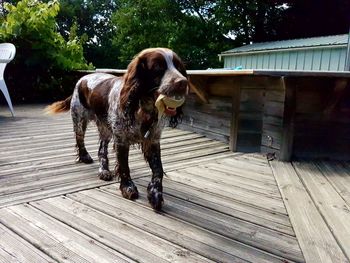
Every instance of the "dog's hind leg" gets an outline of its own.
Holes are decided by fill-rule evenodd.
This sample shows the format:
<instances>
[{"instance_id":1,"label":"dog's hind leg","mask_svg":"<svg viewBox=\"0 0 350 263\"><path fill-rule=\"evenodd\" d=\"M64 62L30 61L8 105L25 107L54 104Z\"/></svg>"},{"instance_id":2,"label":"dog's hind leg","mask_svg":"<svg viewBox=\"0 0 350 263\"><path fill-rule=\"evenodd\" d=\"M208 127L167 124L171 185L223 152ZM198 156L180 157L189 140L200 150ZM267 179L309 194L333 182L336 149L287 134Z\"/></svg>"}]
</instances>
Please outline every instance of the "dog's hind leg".
<instances>
[{"instance_id":1,"label":"dog's hind leg","mask_svg":"<svg viewBox=\"0 0 350 263\"><path fill-rule=\"evenodd\" d=\"M85 134L89 120L89 113L87 109L86 109L81 105L72 105L71 108L71 114L73 123L73 127L75 135L76 141L76 145L78 156L77 161L80 162L86 163L88 164L93 162L93 160L87 151L85 147L84 138L85 138Z\"/></svg>"},{"instance_id":2,"label":"dog's hind leg","mask_svg":"<svg viewBox=\"0 0 350 263\"><path fill-rule=\"evenodd\" d=\"M114 175L110 172L109 168L108 151L108 145L111 139L112 134L108 128L108 127L97 121L98 130L99 130L100 141L100 145L98 153L99 163L99 173L98 175L101 180L109 181L113 179Z\"/></svg>"},{"instance_id":3,"label":"dog's hind leg","mask_svg":"<svg viewBox=\"0 0 350 263\"><path fill-rule=\"evenodd\" d=\"M128 143L122 141L121 139L115 138L115 147L117 162L115 170L116 170L116 174L120 179L120 189L123 197L129 199L137 199L138 197L138 192L137 188L131 179L130 175L130 171L128 163L129 150L130 146Z\"/></svg>"}]
</instances>

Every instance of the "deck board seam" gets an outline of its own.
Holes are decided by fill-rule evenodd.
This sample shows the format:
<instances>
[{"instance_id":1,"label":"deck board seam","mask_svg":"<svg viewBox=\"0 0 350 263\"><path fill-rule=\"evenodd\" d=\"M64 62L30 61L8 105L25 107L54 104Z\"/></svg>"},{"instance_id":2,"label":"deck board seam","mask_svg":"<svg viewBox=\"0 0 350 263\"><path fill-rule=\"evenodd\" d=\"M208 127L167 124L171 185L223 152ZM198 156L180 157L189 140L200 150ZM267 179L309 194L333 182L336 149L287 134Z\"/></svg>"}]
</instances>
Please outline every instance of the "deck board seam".
<instances>
[{"instance_id":1,"label":"deck board seam","mask_svg":"<svg viewBox=\"0 0 350 263\"><path fill-rule=\"evenodd\" d=\"M191 226L206 232L211 233L215 235L220 236L224 238L232 240L235 242L253 249L260 251L273 257L278 258L282 260L286 259L261 248L253 246L249 244L247 244L241 241L236 239L232 239L231 237L220 234L221 233L214 232L211 230L195 224L191 222L185 221L184 219L178 218L166 212L164 212L167 216L177 221L181 222L185 224L191 225ZM107 190L101 189L99 189L99 191L114 195L116 195ZM104 213L95 208L88 205L91 208L96 210L102 213ZM146 207L142 204L136 203L139 206ZM108 215L114 218L116 218L114 216L107 214ZM75 201L77 200L73 199L71 199ZM127 222L125 222L129 224L131 223ZM162 239L164 238L160 237L158 237ZM66 197L69 198L69 195ZM290 259L288 259L291 263Z\"/></svg>"},{"instance_id":2,"label":"deck board seam","mask_svg":"<svg viewBox=\"0 0 350 263\"><path fill-rule=\"evenodd\" d=\"M337 243L338 247L340 248L344 255L350 263L350 258L343 246L336 235L335 234L330 224L322 211L319 206L318 206L316 201L309 189L304 180L300 174L300 172L295 168L295 164L292 162L291 164L293 167L298 177L306 191L313 203L317 210L319 214L322 218L324 222L328 228L333 237ZM317 165L317 168L322 175L328 181L327 177L325 176L319 168ZM334 189L334 187L330 182L330 184ZM336 190L335 191L338 193Z\"/></svg>"}]
</instances>

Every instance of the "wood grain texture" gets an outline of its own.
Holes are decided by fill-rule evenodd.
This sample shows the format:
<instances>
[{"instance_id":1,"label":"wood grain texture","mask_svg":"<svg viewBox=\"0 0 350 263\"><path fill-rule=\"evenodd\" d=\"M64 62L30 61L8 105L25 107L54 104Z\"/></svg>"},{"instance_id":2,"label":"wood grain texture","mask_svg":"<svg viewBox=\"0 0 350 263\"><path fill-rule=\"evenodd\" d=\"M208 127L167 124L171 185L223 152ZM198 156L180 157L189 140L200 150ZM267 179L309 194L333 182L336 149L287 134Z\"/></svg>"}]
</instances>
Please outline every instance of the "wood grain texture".
<instances>
[{"instance_id":1,"label":"wood grain texture","mask_svg":"<svg viewBox=\"0 0 350 263\"><path fill-rule=\"evenodd\" d=\"M234 152L237 150L238 138L238 134L239 126L238 128L239 121L239 117L241 98L241 87L239 86L232 90L232 114L230 124L230 135L229 146L230 150Z\"/></svg>"},{"instance_id":2,"label":"wood grain texture","mask_svg":"<svg viewBox=\"0 0 350 263\"><path fill-rule=\"evenodd\" d=\"M98 163L87 165L75 163L75 144L70 117L69 113L52 116L48 116L43 113L44 106L33 106L29 105L18 107L16 118L0 118L0 206L8 206L19 203L59 195L66 193L109 184L97 178ZM220 158L220 154L230 153L226 145L206 138L202 135L187 131L165 128L163 133L161 146L163 163L166 171L173 166L200 163L202 158ZM150 175L150 171L138 147L132 147L130 153L130 165L132 176L137 177ZM98 141L97 128L91 123L86 135L86 147L96 161L97 159ZM114 152L110 149L110 162L112 170L115 162Z\"/></svg>"},{"instance_id":3,"label":"wood grain texture","mask_svg":"<svg viewBox=\"0 0 350 263\"><path fill-rule=\"evenodd\" d=\"M337 192L326 178L332 176L328 173L324 174L313 162L294 162L293 164L299 176L307 188L317 207L332 231L333 234L348 259L350 259L350 210L350 206L345 201ZM350 181L349 177L347 181Z\"/></svg>"},{"instance_id":4,"label":"wood grain texture","mask_svg":"<svg viewBox=\"0 0 350 263\"><path fill-rule=\"evenodd\" d=\"M118 182L104 182L97 179L98 164L85 165L74 163L74 142L71 130L69 115L48 116L42 115L42 106L20 106L16 112L19 117L13 118L0 117L0 234L0 262L205 262L348 262L349 180L350 169L348 162L329 162L321 161L296 164L272 162L271 166L264 155L257 153L230 152L227 144L209 139L202 135L177 129L165 129L162 138L162 159L166 174L163 181L165 203L161 213L155 213L148 204L146 190L152 175L138 148L132 148L130 154L130 165L132 176L140 192L140 198L135 201L123 199L118 190ZM87 146L95 159L97 151L97 136L95 127L91 126L86 137ZM243 103L259 100L262 94L256 92L250 81L245 79L249 92L244 93ZM255 115L251 113L240 112L247 121L241 123L244 128L253 127L262 114ZM223 104L221 108L215 104L208 104L201 109L207 113L216 109L222 109L222 116L228 116L224 111L231 107L230 103ZM283 125L279 116L268 115L264 127ZM270 99L279 104L281 99L278 89L274 87ZM263 77L259 80L265 89L264 82L269 78ZM110 158L112 164L115 159L111 149Z\"/></svg>"},{"instance_id":5,"label":"wood grain texture","mask_svg":"<svg viewBox=\"0 0 350 263\"><path fill-rule=\"evenodd\" d=\"M115 260L119 260L122 262L128 262L124 256L117 257L114 253L110 253L108 248L100 244L89 242L89 239L85 237L81 234L57 221L52 218L50 218L36 210L31 209L30 207L21 205L8 209L0 209L1 218L1 222L20 235L34 246L39 247L42 251L55 260L59 262L97 262L99 257L100 257L101 262L108 262L108 259Z\"/></svg>"},{"instance_id":6,"label":"wood grain texture","mask_svg":"<svg viewBox=\"0 0 350 263\"><path fill-rule=\"evenodd\" d=\"M284 162L272 161L271 164L276 180L278 184L294 229L305 258L306 262L348 262L348 261L321 215L318 211L314 203L304 187L292 165Z\"/></svg>"},{"instance_id":7,"label":"wood grain texture","mask_svg":"<svg viewBox=\"0 0 350 263\"><path fill-rule=\"evenodd\" d=\"M0 262L22 262L20 263L33 262L42 263L57 262L52 258L48 256L44 253L16 234L9 229L4 226L5 225L0 224L0 232L1 236L0 241Z\"/></svg>"},{"instance_id":8,"label":"wood grain texture","mask_svg":"<svg viewBox=\"0 0 350 263\"><path fill-rule=\"evenodd\" d=\"M283 119L282 134L279 159L282 161L290 161L292 157L293 152L294 138L294 126L296 110L296 87L295 82L291 79L287 79L283 77L279 80L281 81L281 85L285 90L285 95L284 110Z\"/></svg>"},{"instance_id":9,"label":"wood grain texture","mask_svg":"<svg viewBox=\"0 0 350 263\"><path fill-rule=\"evenodd\" d=\"M212 261L190 251L160 238L147 232L141 230L129 223L109 216L87 206L64 197L60 197L37 202L34 205L47 213L86 234L93 237L98 240L104 240L108 245L121 250L123 254L142 262L165 262L169 261L204 262L212 262Z\"/></svg>"},{"instance_id":10,"label":"wood grain texture","mask_svg":"<svg viewBox=\"0 0 350 263\"><path fill-rule=\"evenodd\" d=\"M335 162L325 161L318 161L316 162L315 162L319 169L320 169L327 179L332 185L337 192L344 200L347 204L349 207L350 205L350 171L349 166L347 163L334 161Z\"/></svg>"},{"instance_id":11,"label":"wood grain texture","mask_svg":"<svg viewBox=\"0 0 350 263\"><path fill-rule=\"evenodd\" d=\"M200 100L204 103L208 104L209 102L209 97L206 91L206 78L201 78L191 77L189 78L189 82L190 92L191 92L195 93Z\"/></svg>"}]
</instances>

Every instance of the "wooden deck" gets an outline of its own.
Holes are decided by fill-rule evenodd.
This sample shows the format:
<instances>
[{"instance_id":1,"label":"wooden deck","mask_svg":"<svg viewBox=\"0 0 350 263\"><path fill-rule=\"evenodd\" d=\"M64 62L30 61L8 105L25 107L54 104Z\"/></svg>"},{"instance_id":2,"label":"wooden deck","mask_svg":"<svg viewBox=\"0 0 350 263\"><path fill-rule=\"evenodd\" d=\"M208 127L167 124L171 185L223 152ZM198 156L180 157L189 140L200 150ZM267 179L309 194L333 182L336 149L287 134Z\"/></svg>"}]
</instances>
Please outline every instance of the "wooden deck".
<instances>
[{"instance_id":1,"label":"wooden deck","mask_svg":"<svg viewBox=\"0 0 350 263\"><path fill-rule=\"evenodd\" d=\"M133 178L140 192L140 198L136 201L130 201L121 197L118 188L118 182L104 182L97 178L98 164L76 164L73 135L69 114L47 116L42 113L44 105L16 106L16 117L12 119L6 107L0 108L0 262L254 262L350 262L350 165L346 162L326 162L322 161L285 163L274 161L269 163L262 154L231 153L225 144L188 131L165 129L162 140L162 159L167 176L164 180L165 203L162 212L156 213L148 205L145 190L150 178L150 172L137 147L130 152L130 165ZM95 128L92 124L87 134L87 147L96 161L98 142ZM114 160L112 151L110 156L112 165Z\"/></svg>"}]
</instances>

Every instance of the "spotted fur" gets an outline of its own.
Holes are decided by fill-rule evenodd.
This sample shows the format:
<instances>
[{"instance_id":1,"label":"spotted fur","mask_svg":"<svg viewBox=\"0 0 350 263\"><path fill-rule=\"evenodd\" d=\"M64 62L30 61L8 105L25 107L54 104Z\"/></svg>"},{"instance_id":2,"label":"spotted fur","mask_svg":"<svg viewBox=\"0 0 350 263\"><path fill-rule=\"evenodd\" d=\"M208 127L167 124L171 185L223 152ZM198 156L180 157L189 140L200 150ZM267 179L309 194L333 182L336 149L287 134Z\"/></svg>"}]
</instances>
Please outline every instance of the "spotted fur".
<instances>
[{"instance_id":1,"label":"spotted fur","mask_svg":"<svg viewBox=\"0 0 350 263\"><path fill-rule=\"evenodd\" d=\"M159 210L163 204L162 185L163 171L160 148L160 138L163 125L163 121L158 119L158 113L154 104L160 93L169 96L185 96L188 92L188 83L185 68L179 57L171 49L161 48L152 48L140 52L130 63L123 77L116 77L110 74L96 73L86 75L77 82L72 96L63 101L57 102L49 106L47 110L52 113L56 113L70 110L73 122L78 158L80 162L89 163L93 161L86 149L84 143L85 132L89 122L94 120L98 128L100 143L98 154L99 164L99 178L103 180L111 180L117 175L120 179L120 189L123 196L129 199L134 199L138 197L138 190L131 178L128 163L129 147L134 144L140 145L142 152L152 171L152 178L148 188L148 200L153 208ZM114 174L109 170L108 151L108 144L113 139L117 160ZM175 127L183 111L178 107L176 115L169 118L170 126Z\"/></svg>"}]
</instances>

